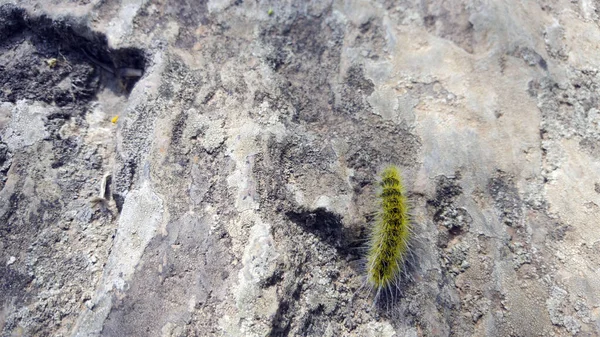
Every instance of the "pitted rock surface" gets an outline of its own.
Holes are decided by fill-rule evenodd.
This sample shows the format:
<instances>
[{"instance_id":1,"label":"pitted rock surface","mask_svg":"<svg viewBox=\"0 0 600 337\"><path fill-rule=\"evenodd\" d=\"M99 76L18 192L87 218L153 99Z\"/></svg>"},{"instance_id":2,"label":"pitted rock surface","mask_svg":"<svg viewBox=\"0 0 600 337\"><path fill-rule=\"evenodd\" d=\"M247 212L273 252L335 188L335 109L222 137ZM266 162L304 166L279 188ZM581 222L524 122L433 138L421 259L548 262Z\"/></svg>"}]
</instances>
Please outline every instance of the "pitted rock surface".
<instances>
[{"instance_id":1,"label":"pitted rock surface","mask_svg":"<svg viewBox=\"0 0 600 337\"><path fill-rule=\"evenodd\" d=\"M0 336L600 336L600 133L600 4L590 1L513 2L449 1L208 1L0 0ZM410 258L396 287L379 302L365 285L364 246L377 210L377 174L389 163L401 167L411 205L414 230Z\"/></svg>"}]
</instances>

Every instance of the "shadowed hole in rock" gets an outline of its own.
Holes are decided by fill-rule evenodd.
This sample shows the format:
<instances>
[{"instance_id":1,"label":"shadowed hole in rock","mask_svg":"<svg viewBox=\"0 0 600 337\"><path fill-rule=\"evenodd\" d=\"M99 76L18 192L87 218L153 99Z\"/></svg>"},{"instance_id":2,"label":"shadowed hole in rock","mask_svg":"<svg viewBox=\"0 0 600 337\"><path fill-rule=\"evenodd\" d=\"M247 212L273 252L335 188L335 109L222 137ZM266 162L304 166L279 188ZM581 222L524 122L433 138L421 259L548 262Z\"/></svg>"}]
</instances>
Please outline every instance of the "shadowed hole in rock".
<instances>
[{"instance_id":1,"label":"shadowed hole in rock","mask_svg":"<svg viewBox=\"0 0 600 337\"><path fill-rule=\"evenodd\" d=\"M109 49L106 37L74 19L67 17L52 19L44 15L40 16L32 16L24 10L13 5L7 4L0 7L0 93L0 101L14 102L24 99L36 100L63 106L84 104L92 99L102 86L111 89L116 95L127 95L143 74L146 60L141 50L135 48Z\"/></svg>"}]
</instances>

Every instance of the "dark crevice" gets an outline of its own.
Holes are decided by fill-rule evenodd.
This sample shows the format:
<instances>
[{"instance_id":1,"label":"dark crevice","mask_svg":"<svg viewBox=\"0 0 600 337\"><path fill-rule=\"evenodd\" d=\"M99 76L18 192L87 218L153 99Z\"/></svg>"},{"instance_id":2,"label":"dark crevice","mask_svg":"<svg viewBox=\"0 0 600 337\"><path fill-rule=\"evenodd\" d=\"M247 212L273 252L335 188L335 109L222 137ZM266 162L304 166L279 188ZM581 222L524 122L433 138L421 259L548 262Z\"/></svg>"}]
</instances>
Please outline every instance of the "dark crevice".
<instances>
[{"instance_id":1,"label":"dark crevice","mask_svg":"<svg viewBox=\"0 0 600 337\"><path fill-rule=\"evenodd\" d=\"M128 95L135 84L143 74L145 67L145 58L141 50L134 48L113 49L108 47L106 36L92 30L83 23L69 17L53 19L45 15L35 16L22 9L10 4L0 6L0 65L0 88L0 101L15 102L22 99L31 99L55 104L61 107L69 105L79 105L91 101L101 86L108 87L119 95Z\"/></svg>"}]
</instances>

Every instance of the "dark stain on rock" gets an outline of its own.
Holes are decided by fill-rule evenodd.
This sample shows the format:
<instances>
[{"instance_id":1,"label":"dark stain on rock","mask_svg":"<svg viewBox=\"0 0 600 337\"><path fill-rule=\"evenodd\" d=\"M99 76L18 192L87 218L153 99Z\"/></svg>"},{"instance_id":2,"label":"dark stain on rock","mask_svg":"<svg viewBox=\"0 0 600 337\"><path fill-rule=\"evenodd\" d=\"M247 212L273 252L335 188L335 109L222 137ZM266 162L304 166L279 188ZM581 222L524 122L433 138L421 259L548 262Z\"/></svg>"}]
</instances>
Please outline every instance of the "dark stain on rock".
<instances>
[{"instance_id":1,"label":"dark stain on rock","mask_svg":"<svg viewBox=\"0 0 600 337\"><path fill-rule=\"evenodd\" d=\"M455 6L448 2L441 3L443 4L423 1L421 4L422 10L423 23L429 32L434 34L440 37L451 41L469 53L473 53L474 37L474 27L470 20L471 9L464 6Z\"/></svg>"},{"instance_id":2,"label":"dark stain on rock","mask_svg":"<svg viewBox=\"0 0 600 337\"><path fill-rule=\"evenodd\" d=\"M549 235L550 239L554 241L562 241L565 237L568 231L572 230L572 227L568 225L560 224L562 223L556 223L558 224L554 224L553 228L550 230Z\"/></svg>"},{"instance_id":3,"label":"dark stain on rock","mask_svg":"<svg viewBox=\"0 0 600 337\"><path fill-rule=\"evenodd\" d=\"M600 158L600 136L595 137L591 135L590 136L583 138L579 143L579 145L582 150L595 158Z\"/></svg>"},{"instance_id":4,"label":"dark stain on rock","mask_svg":"<svg viewBox=\"0 0 600 337\"><path fill-rule=\"evenodd\" d=\"M459 235L468 230L472 222L472 218L465 208L459 207L456 203L456 198L463 193L462 188L459 184L461 177L460 172L456 172L455 177L438 176L436 186L436 194L435 198L428 200L427 205L432 209L433 217L433 221L437 224L444 227L448 230L448 234L442 232L438 244L445 248L451 236Z\"/></svg>"},{"instance_id":5,"label":"dark stain on rock","mask_svg":"<svg viewBox=\"0 0 600 337\"><path fill-rule=\"evenodd\" d=\"M494 200L499 219L504 224L511 227L521 227L520 221L523 216L523 204L512 178L504 172L499 170L496 174L496 176L490 179L488 183L488 190Z\"/></svg>"},{"instance_id":6,"label":"dark stain on rock","mask_svg":"<svg viewBox=\"0 0 600 337\"><path fill-rule=\"evenodd\" d=\"M359 65L354 65L348 69L344 83L341 89L341 97L335 108L336 112L343 116L347 116L351 118L356 118L361 115L368 114L371 112L371 107L367 101L366 98L374 92L374 86L373 82L365 77L363 68Z\"/></svg>"},{"instance_id":7,"label":"dark stain on rock","mask_svg":"<svg viewBox=\"0 0 600 337\"><path fill-rule=\"evenodd\" d=\"M0 265L0 303L6 303L14 301L12 305L19 305L23 303L27 297L27 293L26 289L29 284L33 280L33 276L24 274L21 273L9 266L5 265L4 259Z\"/></svg>"},{"instance_id":8,"label":"dark stain on rock","mask_svg":"<svg viewBox=\"0 0 600 337\"><path fill-rule=\"evenodd\" d=\"M7 178L8 171L12 164L12 153L9 149L7 144L1 141L1 135L0 138L0 191L3 189Z\"/></svg>"},{"instance_id":9,"label":"dark stain on rock","mask_svg":"<svg viewBox=\"0 0 600 337\"><path fill-rule=\"evenodd\" d=\"M2 238L8 238L10 233L13 235L19 233L19 230L25 226L19 226L17 220L12 218L17 212L24 198L22 197L20 193L16 192L12 193L8 199L8 206L2 209L3 213L0 214L0 232Z\"/></svg>"},{"instance_id":10,"label":"dark stain on rock","mask_svg":"<svg viewBox=\"0 0 600 337\"><path fill-rule=\"evenodd\" d=\"M363 67L355 65L348 69L346 77L346 83L351 87L359 89L367 96L370 96L373 92L375 87L373 82L365 77Z\"/></svg>"},{"instance_id":11,"label":"dark stain on rock","mask_svg":"<svg viewBox=\"0 0 600 337\"><path fill-rule=\"evenodd\" d=\"M320 18L301 16L295 19L287 25L272 27L261 32L261 38L264 42L272 47L272 53L267 56L265 61L282 76L280 87L285 97L294 108L295 112L292 118L292 122L300 122L313 123L323 119L323 115L333 112L334 96L329 77L338 67L343 36L342 29L333 23L329 23Z\"/></svg>"},{"instance_id":12,"label":"dark stain on rock","mask_svg":"<svg viewBox=\"0 0 600 337\"><path fill-rule=\"evenodd\" d=\"M149 35L154 31L161 30L171 22L177 22L179 27L179 33L175 45L180 48L189 50L198 42L199 38L197 31L199 27L208 27L212 24L207 5L209 0L182 0L178 1L174 1L146 3L142 6L134 20L137 29Z\"/></svg>"}]
</instances>

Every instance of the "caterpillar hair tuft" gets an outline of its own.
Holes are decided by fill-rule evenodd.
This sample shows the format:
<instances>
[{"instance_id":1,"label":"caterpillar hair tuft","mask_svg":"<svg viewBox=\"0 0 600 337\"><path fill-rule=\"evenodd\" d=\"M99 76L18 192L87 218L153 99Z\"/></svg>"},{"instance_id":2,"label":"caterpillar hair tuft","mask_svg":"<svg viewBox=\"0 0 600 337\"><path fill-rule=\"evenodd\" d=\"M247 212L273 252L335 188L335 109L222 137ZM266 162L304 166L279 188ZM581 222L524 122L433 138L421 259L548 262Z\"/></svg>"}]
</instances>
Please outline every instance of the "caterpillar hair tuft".
<instances>
[{"instance_id":1,"label":"caterpillar hair tuft","mask_svg":"<svg viewBox=\"0 0 600 337\"><path fill-rule=\"evenodd\" d=\"M397 282L398 278L404 267L405 260L408 255L411 230L408 201L405 194L402 180L399 170L396 166L391 165L382 170L380 184L381 190L378 196L380 200L380 209L371 232L367 252L367 284L377 292L377 298L382 290L388 290Z\"/></svg>"}]
</instances>

